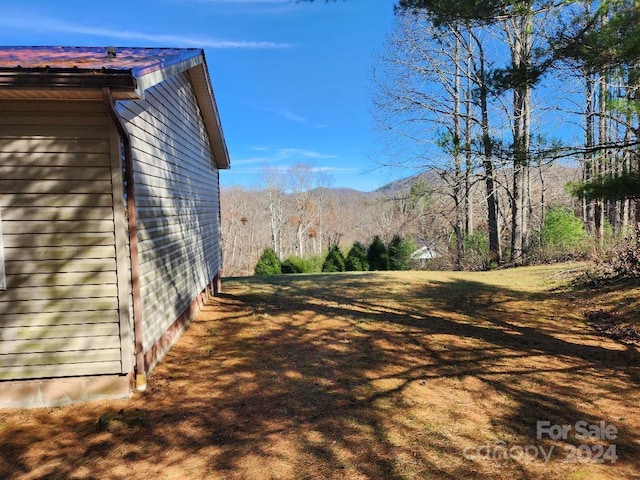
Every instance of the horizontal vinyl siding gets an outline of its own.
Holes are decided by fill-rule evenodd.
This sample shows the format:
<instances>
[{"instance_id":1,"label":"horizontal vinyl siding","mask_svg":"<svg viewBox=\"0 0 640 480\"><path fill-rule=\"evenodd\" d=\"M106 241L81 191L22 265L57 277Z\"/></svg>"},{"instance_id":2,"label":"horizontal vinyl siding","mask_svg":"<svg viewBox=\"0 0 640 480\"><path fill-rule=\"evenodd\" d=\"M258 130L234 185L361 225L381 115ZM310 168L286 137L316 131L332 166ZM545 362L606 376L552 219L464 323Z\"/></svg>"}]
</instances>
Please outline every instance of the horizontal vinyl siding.
<instances>
[{"instance_id":1,"label":"horizontal vinyl siding","mask_svg":"<svg viewBox=\"0 0 640 480\"><path fill-rule=\"evenodd\" d=\"M141 296L144 325L144 350L148 351L167 329L188 307L190 303L207 285L220 269L218 172L203 121L187 75L180 74L146 91L144 101L119 103L119 112L126 121L132 142L138 227Z\"/></svg>"},{"instance_id":2,"label":"horizontal vinyl siding","mask_svg":"<svg viewBox=\"0 0 640 480\"><path fill-rule=\"evenodd\" d=\"M0 380L121 373L122 367L116 267L109 118L101 104L87 104L23 102L0 102L0 196L7 290L0 292Z\"/></svg>"}]
</instances>

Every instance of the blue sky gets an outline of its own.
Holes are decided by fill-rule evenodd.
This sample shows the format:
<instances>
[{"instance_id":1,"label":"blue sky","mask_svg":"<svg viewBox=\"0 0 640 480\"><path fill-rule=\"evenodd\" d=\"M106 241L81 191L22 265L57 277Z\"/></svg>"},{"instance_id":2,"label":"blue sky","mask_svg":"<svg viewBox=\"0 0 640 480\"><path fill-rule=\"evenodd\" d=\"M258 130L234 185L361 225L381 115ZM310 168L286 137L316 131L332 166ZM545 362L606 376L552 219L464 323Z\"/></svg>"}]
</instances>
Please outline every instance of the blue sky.
<instances>
[{"instance_id":1,"label":"blue sky","mask_svg":"<svg viewBox=\"0 0 640 480\"><path fill-rule=\"evenodd\" d=\"M394 0L352 0L332 2L297 3L292 0L112 0L105 2L66 0L3 0L0 4L0 43L6 45L35 45L204 47L233 168L220 174L222 186L240 185L256 189L265 166L284 169L297 163L306 163L330 176L332 186L370 190L409 173L376 168L373 126L370 112L371 72L374 53L382 48L385 36L392 29Z\"/></svg>"}]
</instances>

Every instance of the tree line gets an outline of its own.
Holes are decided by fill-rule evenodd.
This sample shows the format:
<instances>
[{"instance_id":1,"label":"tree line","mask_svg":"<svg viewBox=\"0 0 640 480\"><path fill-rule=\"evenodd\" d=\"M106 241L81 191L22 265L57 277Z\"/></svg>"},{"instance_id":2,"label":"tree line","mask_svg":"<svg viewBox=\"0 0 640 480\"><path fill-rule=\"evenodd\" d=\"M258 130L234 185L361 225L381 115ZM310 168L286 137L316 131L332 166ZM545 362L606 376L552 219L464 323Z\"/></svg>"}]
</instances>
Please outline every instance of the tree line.
<instances>
[{"instance_id":1,"label":"tree line","mask_svg":"<svg viewBox=\"0 0 640 480\"><path fill-rule=\"evenodd\" d=\"M465 239L479 227L485 229L493 263L521 264L531 260L547 213L555 206L546 195L547 166L572 160L581 166L581 178L572 185L578 203L576 209L596 243L602 247L608 229L620 235L640 222L637 181L640 168L638 115L640 7L636 0L558 2L547 0L492 1L401 0L396 8L396 28L377 62L374 75L377 92L374 99L376 123L387 148L382 154L389 165L408 163L439 172L452 203L451 224L457 250L456 263L461 267L465 258ZM474 203L484 202L484 218L474 219Z\"/></svg>"},{"instance_id":2,"label":"tree line","mask_svg":"<svg viewBox=\"0 0 640 480\"><path fill-rule=\"evenodd\" d=\"M221 190L221 202L223 267L226 275L245 275L253 273L258 258L267 246L280 261L291 260L309 264L308 268L319 272L323 259L331 247L338 246L346 252L354 243L369 244L377 234L387 245L396 234L409 238L424 239L435 242L447 229L437 226L440 221L431 209L430 193L424 190L426 182L416 180L410 192L404 193L403 187L397 191L363 192L347 189L334 189L327 187L327 179L309 165L298 164L284 171L275 171L266 167L260 188L252 190L236 187ZM425 224L432 227L428 232L420 230ZM306 179L304 185L299 183L300 178Z\"/></svg>"},{"instance_id":3,"label":"tree line","mask_svg":"<svg viewBox=\"0 0 640 480\"><path fill-rule=\"evenodd\" d=\"M274 171L266 173L273 180L257 189L248 189L237 187L221 189L221 200L223 268L226 276L251 275L264 249L270 248L286 272L320 271L330 249L337 247L345 255L346 270L361 270L349 265L351 248L357 243L368 248L376 237L388 248L394 243L394 237L400 237L415 248L424 247L436 253L438 257L412 266L418 267L479 269L491 267L491 262L485 228L479 226L463 238L465 254L462 264L457 264L457 248L451 225L452 214L455 204L447 193L447 184L436 172L427 172L398 181L373 192L328 188L322 176L310 182L306 192L286 188L287 179L293 178L288 170L277 172L282 178L273 182ZM567 179L579 180L579 170L551 165L545 167L545 194L549 201L571 211L579 203L567 193L564 187ZM303 235L299 236L300 198L304 198L306 207L313 213L307 216L309 224ZM481 203L474 203L469 218L480 218L486 215ZM300 164L291 168L308 170L307 175L312 178L317 174L311 166ZM531 187L537 191L542 185L535 178ZM385 266L372 269L384 270ZM393 262L390 268L397 269Z\"/></svg>"}]
</instances>

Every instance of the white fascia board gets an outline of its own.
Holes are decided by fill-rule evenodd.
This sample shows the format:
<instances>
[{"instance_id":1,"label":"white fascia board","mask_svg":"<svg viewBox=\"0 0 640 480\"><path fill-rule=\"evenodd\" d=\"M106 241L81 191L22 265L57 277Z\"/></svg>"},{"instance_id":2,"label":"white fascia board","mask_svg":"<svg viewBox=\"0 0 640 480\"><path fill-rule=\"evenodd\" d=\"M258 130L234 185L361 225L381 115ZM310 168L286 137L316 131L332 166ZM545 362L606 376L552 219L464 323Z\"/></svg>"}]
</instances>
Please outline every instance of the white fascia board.
<instances>
[{"instance_id":1,"label":"white fascia board","mask_svg":"<svg viewBox=\"0 0 640 480\"><path fill-rule=\"evenodd\" d=\"M207 132L213 148L216 163L219 169L230 169L230 160L228 151L222 128L221 122L210 81L207 68L204 62L189 70L189 73L203 118Z\"/></svg>"}]
</instances>

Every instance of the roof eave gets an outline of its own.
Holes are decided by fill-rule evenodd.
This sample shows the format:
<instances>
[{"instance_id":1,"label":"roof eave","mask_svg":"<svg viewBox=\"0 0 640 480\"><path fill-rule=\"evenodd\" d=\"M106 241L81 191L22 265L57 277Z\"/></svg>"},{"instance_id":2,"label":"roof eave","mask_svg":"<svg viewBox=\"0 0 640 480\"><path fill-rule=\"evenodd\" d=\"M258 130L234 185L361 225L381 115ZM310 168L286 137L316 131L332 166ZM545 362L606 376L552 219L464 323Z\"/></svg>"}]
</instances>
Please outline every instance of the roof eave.
<instances>
[{"instance_id":1,"label":"roof eave","mask_svg":"<svg viewBox=\"0 0 640 480\"><path fill-rule=\"evenodd\" d=\"M230 159L222 128L221 122L210 81L206 64L203 56L200 62L192 68L188 70L203 118L204 124L212 144L215 160L219 169L230 169Z\"/></svg>"},{"instance_id":2,"label":"roof eave","mask_svg":"<svg viewBox=\"0 0 640 480\"><path fill-rule=\"evenodd\" d=\"M61 70L53 72L36 69L23 69L13 70L0 70L0 87L5 88L95 88L109 87L115 89L137 89L137 81L130 71L112 71L104 72L69 70Z\"/></svg>"},{"instance_id":3,"label":"roof eave","mask_svg":"<svg viewBox=\"0 0 640 480\"><path fill-rule=\"evenodd\" d=\"M201 55L197 55L182 60L178 62L155 69L148 72L143 72L136 75L135 79L137 83L136 90L140 98L144 98L144 91L154 86L175 75L188 70L202 63Z\"/></svg>"}]
</instances>

